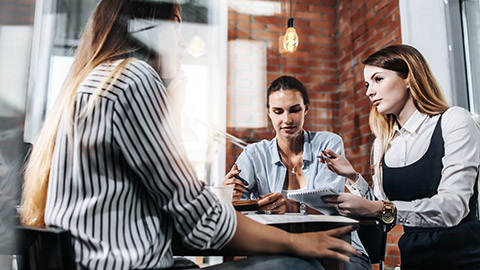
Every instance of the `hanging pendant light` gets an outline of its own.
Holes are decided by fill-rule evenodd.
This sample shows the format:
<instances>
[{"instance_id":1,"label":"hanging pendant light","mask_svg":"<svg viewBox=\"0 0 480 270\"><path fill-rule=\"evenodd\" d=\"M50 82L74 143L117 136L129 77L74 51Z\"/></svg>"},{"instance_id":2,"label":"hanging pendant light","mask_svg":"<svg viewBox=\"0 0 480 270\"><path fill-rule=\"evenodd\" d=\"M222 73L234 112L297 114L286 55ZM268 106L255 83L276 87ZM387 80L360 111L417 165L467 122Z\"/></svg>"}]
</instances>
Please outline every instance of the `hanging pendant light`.
<instances>
[{"instance_id":1,"label":"hanging pendant light","mask_svg":"<svg viewBox=\"0 0 480 270\"><path fill-rule=\"evenodd\" d=\"M206 48L206 46L205 42L201 39L200 35L196 34L193 38L189 43L187 49L188 53L194 57L198 57L202 56L205 52Z\"/></svg>"},{"instance_id":2,"label":"hanging pendant light","mask_svg":"<svg viewBox=\"0 0 480 270\"><path fill-rule=\"evenodd\" d=\"M294 22L292 6L292 0L290 2L290 18L288 19L287 28L285 35L280 36L279 41L279 52L282 53L291 53L295 52L298 46L299 42L299 38L295 28L294 27Z\"/></svg>"}]
</instances>

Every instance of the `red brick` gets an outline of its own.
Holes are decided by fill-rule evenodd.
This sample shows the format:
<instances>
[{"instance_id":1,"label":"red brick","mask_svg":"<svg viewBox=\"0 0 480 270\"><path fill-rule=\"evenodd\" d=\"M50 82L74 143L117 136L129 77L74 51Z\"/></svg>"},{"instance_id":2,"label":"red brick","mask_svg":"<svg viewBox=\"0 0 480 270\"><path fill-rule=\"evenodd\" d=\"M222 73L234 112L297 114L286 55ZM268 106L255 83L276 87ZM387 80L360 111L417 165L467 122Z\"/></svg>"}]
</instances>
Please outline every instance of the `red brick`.
<instances>
[{"instance_id":1,"label":"red brick","mask_svg":"<svg viewBox=\"0 0 480 270\"><path fill-rule=\"evenodd\" d=\"M310 21L309 24L312 27L326 28L331 29L335 29L335 25L336 26L334 22L320 21Z\"/></svg>"},{"instance_id":2,"label":"red brick","mask_svg":"<svg viewBox=\"0 0 480 270\"><path fill-rule=\"evenodd\" d=\"M321 6L311 5L309 7L309 11L313 12L324 13L335 14L335 10L334 7L325 6Z\"/></svg>"},{"instance_id":3,"label":"red brick","mask_svg":"<svg viewBox=\"0 0 480 270\"><path fill-rule=\"evenodd\" d=\"M313 35L317 36L321 36L323 31L324 30L319 28L303 27L297 27L296 30L299 37L300 43L308 39L306 38L301 39L303 38L301 37L307 37Z\"/></svg>"},{"instance_id":4,"label":"red brick","mask_svg":"<svg viewBox=\"0 0 480 270\"><path fill-rule=\"evenodd\" d=\"M390 2L385 8L383 11L385 17L386 16L390 15L391 12L397 9L397 10L399 9L398 4L399 3L394 2ZM394 16L395 17L398 17L396 16L395 15L394 13Z\"/></svg>"},{"instance_id":5,"label":"red brick","mask_svg":"<svg viewBox=\"0 0 480 270\"><path fill-rule=\"evenodd\" d=\"M319 13L314 12L310 12L298 11L299 12L295 12L295 18L301 18L311 20L318 20L322 19L323 15Z\"/></svg>"},{"instance_id":6,"label":"red brick","mask_svg":"<svg viewBox=\"0 0 480 270\"><path fill-rule=\"evenodd\" d=\"M265 16L256 16L252 18L255 23L271 24L275 24L277 25L282 23L281 19L277 17Z\"/></svg>"}]
</instances>

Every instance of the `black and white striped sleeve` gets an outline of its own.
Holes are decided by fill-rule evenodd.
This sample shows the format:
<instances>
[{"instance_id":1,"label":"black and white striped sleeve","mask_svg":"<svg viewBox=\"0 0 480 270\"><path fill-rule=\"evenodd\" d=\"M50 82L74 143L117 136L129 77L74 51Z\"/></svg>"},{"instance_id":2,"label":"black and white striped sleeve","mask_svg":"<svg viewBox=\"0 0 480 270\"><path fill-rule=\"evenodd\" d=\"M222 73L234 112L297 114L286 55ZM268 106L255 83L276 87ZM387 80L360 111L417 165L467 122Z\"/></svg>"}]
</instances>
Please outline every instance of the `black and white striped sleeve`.
<instances>
[{"instance_id":1,"label":"black and white striped sleeve","mask_svg":"<svg viewBox=\"0 0 480 270\"><path fill-rule=\"evenodd\" d=\"M159 211L166 212L173 220L175 229L182 236L185 243L196 248L220 248L230 241L236 229L236 217L232 206L228 204L221 204L211 192L204 188L204 184L197 180L193 168L187 159L185 152L179 143L179 134L174 121L173 112L164 87L156 72L145 62L137 61L127 66L121 79L125 81L126 86L116 102L112 119L115 142L121 150L127 162L148 192L148 196L158 204Z\"/></svg>"}]
</instances>

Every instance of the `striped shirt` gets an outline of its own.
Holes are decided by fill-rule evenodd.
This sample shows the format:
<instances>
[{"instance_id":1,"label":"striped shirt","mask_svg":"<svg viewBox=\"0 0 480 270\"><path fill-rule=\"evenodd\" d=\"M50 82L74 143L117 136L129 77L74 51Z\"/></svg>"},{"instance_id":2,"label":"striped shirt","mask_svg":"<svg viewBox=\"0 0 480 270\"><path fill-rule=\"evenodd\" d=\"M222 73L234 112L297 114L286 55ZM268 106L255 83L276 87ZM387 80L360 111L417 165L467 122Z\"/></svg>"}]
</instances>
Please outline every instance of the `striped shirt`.
<instances>
[{"instance_id":1,"label":"striped shirt","mask_svg":"<svg viewBox=\"0 0 480 270\"><path fill-rule=\"evenodd\" d=\"M57 136L49 183L45 219L47 226L61 228L71 231L78 268L99 269L166 268L173 264L171 244L173 230L179 233L185 245L200 249L220 249L232 238L236 228L236 217L232 205L219 203L216 197L197 180L183 148L179 146L177 129L164 86L157 73L147 63L138 60L129 64L119 77L97 97L92 112L84 117L82 113L93 94L120 61L100 65L87 77L77 91L74 117L75 121L70 137L62 121Z\"/></svg>"}]
</instances>

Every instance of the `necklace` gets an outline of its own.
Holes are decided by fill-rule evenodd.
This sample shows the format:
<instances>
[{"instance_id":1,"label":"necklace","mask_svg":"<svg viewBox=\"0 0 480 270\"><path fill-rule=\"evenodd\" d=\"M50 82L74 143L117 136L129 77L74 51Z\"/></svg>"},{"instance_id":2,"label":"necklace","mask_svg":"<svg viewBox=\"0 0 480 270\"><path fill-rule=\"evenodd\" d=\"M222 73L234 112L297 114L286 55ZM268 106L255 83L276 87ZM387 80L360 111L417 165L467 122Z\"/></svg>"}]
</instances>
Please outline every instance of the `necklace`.
<instances>
[{"instance_id":1,"label":"necklace","mask_svg":"<svg viewBox=\"0 0 480 270\"><path fill-rule=\"evenodd\" d=\"M283 151L279 151L281 156L287 165L287 171L290 166L291 170L291 173L294 174L296 173L296 168L298 165L303 156L303 153L298 157L296 162L295 165L296 166L291 166L289 162L288 163L286 156L285 158L282 152Z\"/></svg>"}]
</instances>

